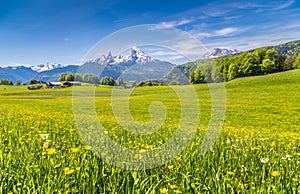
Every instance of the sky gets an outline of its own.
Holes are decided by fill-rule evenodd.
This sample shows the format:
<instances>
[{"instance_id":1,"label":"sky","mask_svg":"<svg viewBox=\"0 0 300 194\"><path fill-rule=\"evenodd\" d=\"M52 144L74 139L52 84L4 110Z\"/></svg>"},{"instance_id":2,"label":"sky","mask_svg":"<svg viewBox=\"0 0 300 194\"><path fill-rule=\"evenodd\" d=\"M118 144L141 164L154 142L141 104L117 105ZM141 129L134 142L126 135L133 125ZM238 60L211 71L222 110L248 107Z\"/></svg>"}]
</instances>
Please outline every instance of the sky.
<instances>
[{"instance_id":1,"label":"sky","mask_svg":"<svg viewBox=\"0 0 300 194\"><path fill-rule=\"evenodd\" d=\"M155 24L159 27L173 27L188 33L199 41L203 46L209 50L217 47L222 48L236 49L243 51L263 46L274 45L285 42L300 39L300 2L295 0L284 0L268 1L264 0L254 1L246 1L240 0L236 1L224 0L217 1L195 0L168 0L162 1L154 0L150 1L136 0L63 0L0 0L0 66L11 66L22 65L29 66L52 62L68 65L73 64L80 64L90 49L94 47L96 43L115 32L132 26L148 24ZM147 50L149 55L159 59L168 60L175 63L179 63L174 53L157 48ZM183 46L189 47L188 42Z\"/></svg>"}]
</instances>

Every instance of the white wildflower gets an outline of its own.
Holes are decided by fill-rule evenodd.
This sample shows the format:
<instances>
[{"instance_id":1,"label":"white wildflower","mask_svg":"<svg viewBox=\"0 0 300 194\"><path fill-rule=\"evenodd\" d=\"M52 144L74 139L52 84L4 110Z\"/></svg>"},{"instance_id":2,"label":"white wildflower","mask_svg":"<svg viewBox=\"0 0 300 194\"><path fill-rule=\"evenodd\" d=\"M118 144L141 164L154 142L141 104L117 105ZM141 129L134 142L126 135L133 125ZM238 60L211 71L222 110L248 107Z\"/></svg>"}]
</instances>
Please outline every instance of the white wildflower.
<instances>
[{"instance_id":1,"label":"white wildflower","mask_svg":"<svg viewBox=\"0 0 300 194\"><path fill-rule=\"evenodd\" d=\"M263 163L268 163L269 162L269 158L262 158L259 160Z\"/></svg>"},{"instance_id":2,"label":"white wildflower","mask_svg":"<svg viewBox=\"0 0 300 194\"><path fill-rule=\"evenodd\" d=\"M44 140L48 139L49 135L47 134L43 134L42 133L41 138Z\"/></svg>"},{"instance_id":3,"label":"white wildflower","mask_svg":"<svg viewBox=\"0 0 300 194\"><path fill-rule=\"evenodd\" d=\"M45 142L43 145L44 148L48 148L49 146L49 142Z\"/></svg>"}]
</instances>

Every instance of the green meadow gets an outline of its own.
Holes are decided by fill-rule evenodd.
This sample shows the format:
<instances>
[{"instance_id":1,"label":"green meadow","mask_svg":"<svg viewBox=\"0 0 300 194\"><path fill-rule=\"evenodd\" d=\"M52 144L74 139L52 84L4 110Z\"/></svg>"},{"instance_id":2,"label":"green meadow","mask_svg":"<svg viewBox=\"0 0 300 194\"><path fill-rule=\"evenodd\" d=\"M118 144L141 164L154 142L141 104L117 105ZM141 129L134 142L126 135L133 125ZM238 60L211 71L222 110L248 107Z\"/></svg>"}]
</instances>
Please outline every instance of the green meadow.
<instances>
[{"instance_id":1,"label":"green meadow","mask_svg":"<svg viewBox=\"0 0 300 194\"><path fill-rule=\"evenodd\" d=\"M0 86L0 193L39 193L172 193L300 193L300 187L300 69L268 75L236 79L225 83L226 91L226 111L225 120L220 134L210 151L200 154L199 149L211 117L211 98L208 86L204 84L189 86L175 86L179 89L193 87L197 94L200 113L199 123L194 137L188 147L172 160L162 166L153 169L135 170L129 170L114 166L94 154L97 150L93 146L85 144L77 128L73 113L72 104L73 88L28 90L26 86ZM169 141L179 126L181 117L180 102L175 92L168 86L141 87L135 88L129 98L130 113L135 120L144 123L150 120L149 107L152 102L158 101L164 104L166 112L166 118L161 128L151 134L143 135L133 133L120 126L113 112L111 102L112 87L98 86L95 89L95 105L97 115L109 137L117 143L130 149L147 150L159 147ZM85 91L95 86L78 86L77 90ZM128 89L116 89L124 92Z\"/></svg>"}]
</instances>

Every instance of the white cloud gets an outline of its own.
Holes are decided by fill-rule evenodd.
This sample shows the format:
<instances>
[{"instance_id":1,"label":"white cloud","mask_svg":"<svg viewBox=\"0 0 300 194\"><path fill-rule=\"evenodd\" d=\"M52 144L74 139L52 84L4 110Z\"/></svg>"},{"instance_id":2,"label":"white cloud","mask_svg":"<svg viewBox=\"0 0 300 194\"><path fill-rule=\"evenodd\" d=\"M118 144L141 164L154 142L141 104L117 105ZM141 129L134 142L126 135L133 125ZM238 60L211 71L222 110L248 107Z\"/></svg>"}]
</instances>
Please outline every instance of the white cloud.
<instances>
[{"instance_id":1,"label":"white cloud","mask_svg":"<svg viewBox=\"0 0 300 194\"><path fill-rule=\"evenodd\" d=\"M261 47L266 46L270 46L280 44L286 42L295 40L299 39L299 35L298 31L284 31L283 33L271 32L265 33L267 34L259 34L251 36L243 37L235 37L235 36L220 40L221 39L209 40L203 41L205 46L210 49L215 48L229 48L236 49L242 51L244 51Z\"/></svg>"},{"instance_id":2,"label":"white cloud","mask_svg":"<svg viewBox=\"0 0 300 194\"><path fill-rule=\"evenodd\" d=\"M280 10L288 7L295 3L295 0L290 0L285 3L274 8L273 10Z\"/></svg>"},{"instance_id":3,"label":"white cloud","mask_svg":"<svg viewBox=\"0 0 300 194\"><path fill-rule=\"evenodd\" d=\"M165 22L167 21L165 21L158 24L157 23L156 27L152 30L161 29L172 27L175 27L185 25L193 22L197 19L183 19L181 20L177 20Z\"/></svg>"},{"instance_id":4,"label":"white cloud","mask_svg":"<svg viewBox=\"0 0 300 194\"><path fill-rule=\"evenodd\" d=\"M225 29L217 30L213 33L217 36L227 36L239 31L239 29L235 28L223 28Z\"/></svg>"},{"instance_id":5,"label":"white cloud","mask_svg":"<svg viewBox=\"0 0 300 194\"><path fill-rule=\"evenodd\" d=\"M247 27L243 28L238 28L228 27L226 28L221 29L217 30L213 30L212 32L202 32L201 30L195 29L190 31L191 34L197 38L201 39L205 38L220 37L225 37L237 35L242 33L251 28Z\"/></svg>"},{"instance_id":6,"label":"white cloud","mask_svg":"<svg viewBox=\"0 0 300 194\"><path fill-rule=\"evenodd\" d=\"M163 22L159 25L162 25L168 27L174 27L184 25L192 22L195 20L189 19L185 19L183 20L173 21L167 22Z\"/></svg>"},{"instance_id":7,"label":"white cloud","mask_svg":"<svg viewBox=\"0 0 300 194\"><path fill-rule=\"evenodd\" d=\"M184 56L175 51L166 48L160 47L155 48L151 47L153 48L147 48L146 47L145 52L152 57L157 59L167 61L176 64L180 64L186 62L187 60Z\"/></svg>"}]
</instances>

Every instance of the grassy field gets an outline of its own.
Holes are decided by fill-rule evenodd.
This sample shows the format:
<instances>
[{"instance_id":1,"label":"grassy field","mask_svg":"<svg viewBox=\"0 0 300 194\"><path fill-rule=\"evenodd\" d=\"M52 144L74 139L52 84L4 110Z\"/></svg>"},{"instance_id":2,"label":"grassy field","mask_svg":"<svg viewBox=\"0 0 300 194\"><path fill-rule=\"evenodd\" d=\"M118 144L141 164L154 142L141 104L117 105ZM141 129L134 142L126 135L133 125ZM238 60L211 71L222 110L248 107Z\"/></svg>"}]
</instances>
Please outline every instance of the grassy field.
<instances>
[{"instance_id":1,"label":"grassy field","mask_svg":"<svg viewBox=\"0 0 300 194\"><path fill-rule=\"evenodd\" d=\"M92 153L93 147L86 145L78 132L72 112L72 88L58 89L45 89L30 91L24 86L0 86L0 193L181 193L300 193L300 187L300 97L300 70L296 70L276 74L238 79L225 84L227 100L225 121L221 133L212 150L204 154L199 154L199 148L210 118L211 99L207 85L194 85L197 93L201 116L196 136L186 150L173 160L163 166L157 168L137 171L127 170L110 165ZM179 126L180 120L180 106L176 94L167 86L135 88L130 98L131 115L138 121L145 122L150 119L148 109L151 102L160 101L164 103L167 113L167 117L161 129L147 136L134 134L122 128L114 117L111 104L111 97L112 88L99 86L96 90L96 99L97 115L110 138L128 148L148 150L158 147L168 141ZM83 86L79 89L85 90L87 86Z\"/></svg>"}]
</instances>

